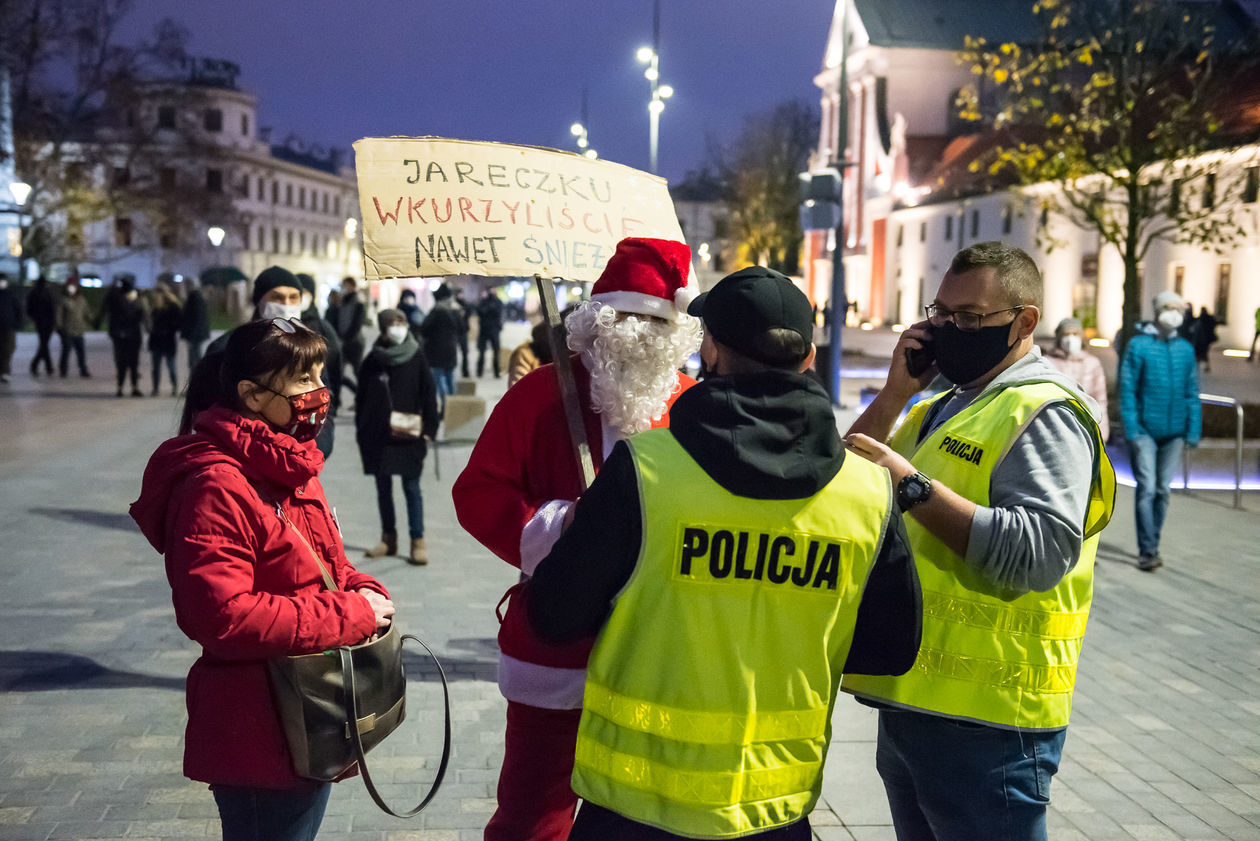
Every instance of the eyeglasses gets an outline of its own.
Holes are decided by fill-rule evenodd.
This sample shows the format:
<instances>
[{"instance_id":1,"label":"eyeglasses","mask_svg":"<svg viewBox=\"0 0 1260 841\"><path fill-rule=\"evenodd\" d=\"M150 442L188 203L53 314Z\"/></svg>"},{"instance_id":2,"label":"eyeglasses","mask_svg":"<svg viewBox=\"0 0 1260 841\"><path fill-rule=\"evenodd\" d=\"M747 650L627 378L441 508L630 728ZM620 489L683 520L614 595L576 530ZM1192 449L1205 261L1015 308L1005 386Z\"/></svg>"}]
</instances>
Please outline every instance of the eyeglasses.
<instances>
[{"instance_id":1,"label":"eyeglasses","mask_svg":"<svg viewBox=\"0 0 1260 841\"><path fill-rule=\"evenodd\" d=\"M1028 307L1022 305L985 313L978 313L966 311L953 311L938 304L931 304L924 307L929 322L934 326L939 327L950 321L962 332L976 332L980 330L985 318L1007 312L1018 312Z\"/></svg>"}]
</instances>

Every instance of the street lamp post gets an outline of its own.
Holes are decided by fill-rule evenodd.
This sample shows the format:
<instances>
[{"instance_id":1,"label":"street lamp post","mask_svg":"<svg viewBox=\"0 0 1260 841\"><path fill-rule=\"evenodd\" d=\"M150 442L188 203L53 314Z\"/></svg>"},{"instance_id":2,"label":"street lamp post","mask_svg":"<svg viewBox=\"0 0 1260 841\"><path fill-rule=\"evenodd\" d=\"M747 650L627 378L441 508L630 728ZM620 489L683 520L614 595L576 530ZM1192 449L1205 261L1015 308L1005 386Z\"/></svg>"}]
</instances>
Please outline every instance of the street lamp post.
<instances>
[{"instance_id":1,"label":"street lamp post","mask_svg":"<svg viewBox=\"0 0 1260 841\"><path fill-rule=\"evenodd\" d=\"M587 90L583 89L580 117L580 122L575 122L571 127L571 134L576 138L575 142L578 148L585 157L595 160L599 155L590 145L588 130L588 105Z\"/></svg>"},{"instance_id":2,"label":"street lamp post","mask_svg":"<svg viewBox=\"0 0 1260 841\"><path fill-rule=\"evenodd\" d=\"M651 47L643 46L637 52L638 62L648 65L644 72L644 76L650 82L649 121L650 171L655 175L658 170L658 147L660 115L665 106L664 100L672 97L674 92L671 86L660 82L659 30L660 24L660 1L654 2L653 29L653 43Z\"/></svg>"},{"instance_id":3,"label":"street lamp post","mask_svg":"<svg viewBox=\"0 0 1260 841\"><path fill-rule=\"evenodd\" d=\"M26 281L26 268L25 237L26 229L24 208L32 190L31 185L20 181L12 181L8 187L15 203L14 211L17 217L18 227L18 239L15 256L18 260L18 285L24 285Z\"/></svg>"}]
</instances>

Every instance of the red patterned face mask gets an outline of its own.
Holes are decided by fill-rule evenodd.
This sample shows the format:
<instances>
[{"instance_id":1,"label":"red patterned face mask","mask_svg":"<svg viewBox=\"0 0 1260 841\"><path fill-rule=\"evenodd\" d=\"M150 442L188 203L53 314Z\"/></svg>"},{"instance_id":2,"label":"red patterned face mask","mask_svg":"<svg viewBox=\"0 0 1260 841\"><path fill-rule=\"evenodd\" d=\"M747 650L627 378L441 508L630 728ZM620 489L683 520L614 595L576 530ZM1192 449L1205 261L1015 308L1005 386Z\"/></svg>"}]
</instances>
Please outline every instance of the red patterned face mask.
<instances>
[{"instance_id":1,"label":"red patterned face mask","mask_svg":"<svg viewBox=\"0 0 1260 841\"><path fill-rule=\"evenodd\" d=\"M286 396L291 412L289 424L279 430L288 434L300 442L312 441L316 438L327 421L331 400L330 388L322 387L308 392ZM266 390L283 397L285 396L272 389L262 386Z\"/></svg>"}]
</instances>

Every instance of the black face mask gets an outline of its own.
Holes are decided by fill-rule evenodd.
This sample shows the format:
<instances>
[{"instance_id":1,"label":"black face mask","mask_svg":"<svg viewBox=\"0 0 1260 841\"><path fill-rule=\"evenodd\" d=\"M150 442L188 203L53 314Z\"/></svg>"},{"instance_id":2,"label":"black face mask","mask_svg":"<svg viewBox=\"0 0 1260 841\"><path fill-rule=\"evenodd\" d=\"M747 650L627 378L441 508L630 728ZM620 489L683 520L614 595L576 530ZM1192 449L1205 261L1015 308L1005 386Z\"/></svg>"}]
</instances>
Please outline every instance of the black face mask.
<instances>
[{"instance_id":1,"label":"black face mask","mask_svg":"<svg viewBox=\"0 0 1260 841\"><path fill-rule=\"evenodd\" d=\"M978 379L1002 361L1013 346L1006 341L1011 327L1010 323L982 328L975 332L960 331L951 321L942 326L931 328L934 338L933 344L936 354L936 363L941 375L956 385L965 385Z\"/></svg>"}]
</instances>

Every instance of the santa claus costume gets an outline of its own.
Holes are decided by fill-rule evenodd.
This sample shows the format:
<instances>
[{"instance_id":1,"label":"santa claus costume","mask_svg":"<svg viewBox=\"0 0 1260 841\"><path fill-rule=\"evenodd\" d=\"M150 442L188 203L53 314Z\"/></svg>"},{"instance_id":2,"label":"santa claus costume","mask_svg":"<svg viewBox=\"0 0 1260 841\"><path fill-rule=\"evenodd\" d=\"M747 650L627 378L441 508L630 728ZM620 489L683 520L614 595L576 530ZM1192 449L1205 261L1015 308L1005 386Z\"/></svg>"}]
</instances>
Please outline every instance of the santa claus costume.
<instances>
[{"instance_id":1,"label":"santa claus costume","mask_svg":"<svg viewBox=\"0 0 1260 841\"><path fill-rule=\"evenodd\" d=\"M699 345L700 325L684 313L696 290L688 284L691 254L686 244L660 239L630 238L621 241L592 290L591 299L568 318L572 368L588 441L596 471L617 440L642 429L667 425L672 400L695 381L676 371ZM566 513L581 493L581 475L569 434L555 367L547 365L532 371L510 388L492 412L452 492L458 520L471 535L505 561L529 574L560 535ZM540 642L528 622L523 598L509 590L501 616L499 686L508 703L504 761L498 786L498 807L484 832L487 841L563 841L570 832L577 800L569 785L591 639L560 646Z\"/></svg>"}]
</instances>

